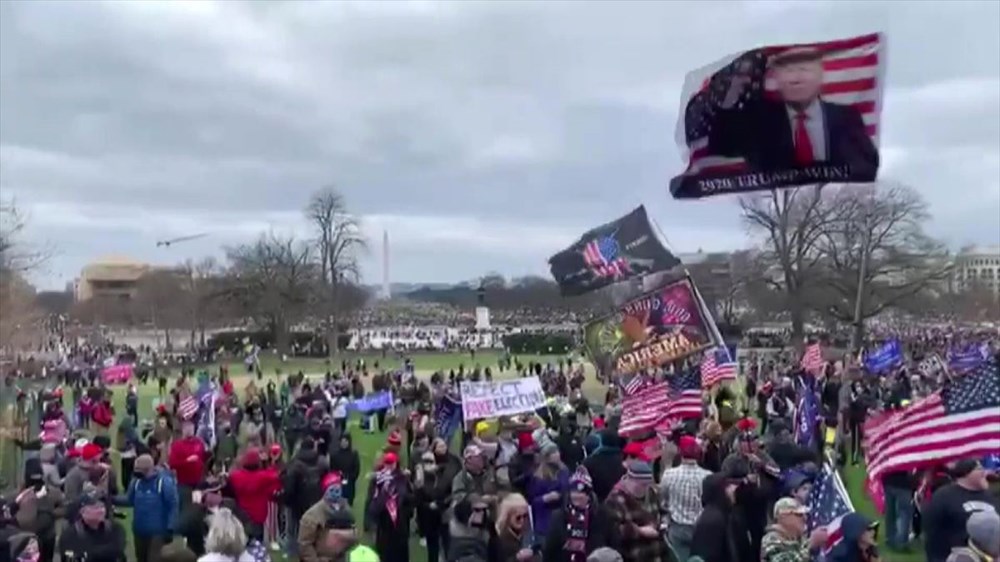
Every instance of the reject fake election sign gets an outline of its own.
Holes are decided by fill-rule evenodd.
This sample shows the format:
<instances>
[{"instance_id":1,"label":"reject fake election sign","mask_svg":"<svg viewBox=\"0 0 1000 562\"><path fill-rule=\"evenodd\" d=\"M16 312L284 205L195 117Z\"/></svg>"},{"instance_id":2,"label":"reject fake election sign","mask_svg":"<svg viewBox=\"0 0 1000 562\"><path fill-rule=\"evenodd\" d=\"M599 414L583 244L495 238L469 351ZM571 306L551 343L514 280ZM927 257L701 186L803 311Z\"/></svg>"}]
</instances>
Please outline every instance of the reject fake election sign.
<instances>
[{"instance_id":1,"label":"reject fake election sign","mask_svg":"<svg viewBox=\"0 0 1000 562\"><path fill-rule=\"evenodd\" d=\"M514 380L495 382L462 382L460 386L463 416L465 421L531 412L545 405L545 396L538 377L528 377Z\"/></svg>"}]
</instances>

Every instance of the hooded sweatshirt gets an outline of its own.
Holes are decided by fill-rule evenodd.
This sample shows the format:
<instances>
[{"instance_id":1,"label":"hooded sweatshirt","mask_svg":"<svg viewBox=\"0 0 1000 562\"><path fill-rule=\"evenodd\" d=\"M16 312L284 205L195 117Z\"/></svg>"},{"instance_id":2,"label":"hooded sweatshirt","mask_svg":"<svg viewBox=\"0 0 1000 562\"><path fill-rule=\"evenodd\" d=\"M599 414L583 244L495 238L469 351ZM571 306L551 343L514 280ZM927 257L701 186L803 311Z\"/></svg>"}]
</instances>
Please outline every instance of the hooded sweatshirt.
<instances>
[{"instance_id":1,"label":"hooded sweatshirt","mask_svg":"<svg viewBox=\"0 0 1000 562\"><path fill-rule=\"evenodd\" d=\"M326 472L326 462L319 455L315 449L299 449L289 464L283 478L283 485L287 504L292 510L295 517L299 518L313 505L323 497L322 479Z\"/></svg>"},{"instance_id":2,"label":"hooded sweatshirt","mask_svg":"<svg viewBox=\"0 0 1000 562\"><path fill-rule=\"evenodd\" d=\"M340 472L343 479L344 497L349 501L353 501L356 493L356 484L360 474L360 462L358 452L352 448L352 436L348 433L343 433L340 438L347 441L347 448L337 447L330 455L330 470Z\"/></svg>"},{"instance_id":3,"label":"hooded sweatshirt","mask_svg":"<svg viewBox=\"0 0 1000 562\"><path fill-rule=\"evenodd\" d=\"M863 558L858 544L858 540L871 524L871 521L861 514L855 512L847 515L843 518L841 523L842 539L834 548L831 552L829 558L829 562L863 562Z\"/></svg>"},{"instance_id":4,"label":"hooded sweatshirt","mask_svg":"<svg viewBox=\"0 0 1000 562\"><path fill-rule=\"evenodd\" d=\"M623 464L622 441L616 432L609 430L599 431L600 444L588 458L584 460L583 464L593 479L594 491L600 502L606 500L612 489L625 473Z\"/></svg>"},{"instance_id":5,"label":"hooded sweatshirt","mask_svg":"<svg viewBox=\"0 0 1000 562\"><path fill-rule=\"evenodd\" d=\"M717 473L707 476L702 483L702 498L703 510L696 522L692 536L691 549L691 556L699 556L706 562L747 562L756 561L760 554L753 551L746 525L725 493L727 478L722 474Z\"/></svg>"}]
</instances>

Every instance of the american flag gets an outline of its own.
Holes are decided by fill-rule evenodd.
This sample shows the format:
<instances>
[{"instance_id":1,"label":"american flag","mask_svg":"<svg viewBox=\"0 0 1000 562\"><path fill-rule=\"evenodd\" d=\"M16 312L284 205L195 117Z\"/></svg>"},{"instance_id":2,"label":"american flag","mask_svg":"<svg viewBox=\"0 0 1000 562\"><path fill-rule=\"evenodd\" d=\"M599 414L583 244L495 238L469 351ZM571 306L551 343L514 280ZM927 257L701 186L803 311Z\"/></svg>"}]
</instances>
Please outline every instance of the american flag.
<instances>
[{"instance_id":1,"label":"american flag","mask_svg":"<svg viewBox=\"0 0 1000 562\"><path fill-rule=\"evenodd\" d=\"M706 352L700 366L701 380L701 384L702 388L710 388L724 381L737 379L736 364L732 359L727 348L721 347Z\"/></svg>"},{"instance_id":2,"label":"american flag","mask_svg":"<svg viewBox=\"0 0 1000 562\"><path fill-rule=\"evenodd\" d=\"M750 81L736 107L764 97L777 97L777 87L767 68L768 58L792 46L783 46L752 50L705 67L689 75L684 90L689 100L685 113L684 138L690 153L687 175L710 173L740 173L747 169L744 159L710 154L708 147L708 138L714 123L714 115L727 93L732 77L740 71L749 73ZM882 52L883 38L879 33L809 45L823 52L824 77L821 95L824 101L845 105L853 105L861 114L868 133L877 145L884 57Z\"/></svg>"},{"instance_id":3,"label":"american flag","mask_svg":"<svg viewBox=\"0 0 1000 562\"><path fill-rule=\"evenodd\" d=\"M808 527L810 531L824 526L828 533L827 543L821 551L826 555L842 538L841 524L843 517L854 511L848 494L838 473L833 469L829 463L825 463L821 472L817 479L810 495L809 502L810 512L808 518Z\"/></svg>"},{"instance_id":4,"label":"american flag","mask_svg":"<svg viewBox=\"0 0 1000 562\"><path fill-rule=\"evenodd\" d=\"M630 396L637 393L647 386L648 381L645 376L640 373L635 375L622 385L622 390L623 396Z\"/></svg>"},{"instance_id":5,"label":"american flag","mask_svg":"<svg viewBox=\"0 0 1000 562\"><path fill-rule=\"evenodd\" d=\"M185 420L190 420L197 414L199 407L199 401L187 391L180 399L177 410L178 416Z\"/></svg>"},{"instance_id":6,"label":"american flag","mask_svg":"<svg viewBox=\"0 0 1000 562\"><path fill-rule=\"evenodd\" d=\"M655 427L666 415L671 403L669 383L665 382L647 384L639 392L624 396L622 404L622 415L619 426L619 434L626 435L641 432Z\"/></svg>"},{"instance_id":7,"label":"american flag","mask_svg":"<svg viewBox=\"0 0 1000 562\"><path fill-rule=\"evenodd\" d=\"M814 343L807 346L802 357L800 364L801 368L807 372L816 374L824 368L825 364L822 355L821 347L819 343Z\"/></svg>"},{"instance_id":8,"label":"american flag","mask_svg":"<svg viewBox=\"0 0 1000 562\"><path fill-rule=\"evenodd\" d=\"M583 250L584 261L591 270L599 277L609 277L614 278L621 277L630 272L628 261L621 257L620 246L613 234L592 240L586 244Z\"/></svg>"},{"instance_id":9,"label":"american flag","mask_svg":"<svg viewBox=\"0 0 1000 562\"><path fill-rule=\"evenodd\" d=\"M665 416L672 419L682 419L698 417L702 416L702 399L701 378L700 369L692 369L668 378L670 403Z\"/></svg>"},{"instance_id":10,"label":"american flag","mask_svg":"<svg viewBox=\"0 0 1000 562\"><path fill-rule=\"evenodd\" d=\"M866 463L868 470L867 492L874 497L881 497L881 478L888 473L919 469L964 458L978 458L1000 451L1000 370L995 363L982 364L975 372L948 381L940 391L884 419L873 431L866 454Z\"/></svg>"}]
</instances>

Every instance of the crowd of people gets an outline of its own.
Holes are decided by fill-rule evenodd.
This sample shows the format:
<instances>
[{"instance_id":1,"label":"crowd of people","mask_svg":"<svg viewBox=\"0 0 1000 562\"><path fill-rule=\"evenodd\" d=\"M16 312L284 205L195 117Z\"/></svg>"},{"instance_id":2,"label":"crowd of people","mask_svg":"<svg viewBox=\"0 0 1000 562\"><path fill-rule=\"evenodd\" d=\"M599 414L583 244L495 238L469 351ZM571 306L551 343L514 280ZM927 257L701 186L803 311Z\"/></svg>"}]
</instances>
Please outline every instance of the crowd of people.
<instances>
[{"instance_id":1,"label":"crowd of people","mask_svg":"<svg viewBox=\"0 0 1000 562\"><path fill-rule=\"evenodd\" d=\"M492 379L489 369L460 370L419 379L407 365L399 372L346 362L319 379L298 375L254 381L238 390L225 368L215 374L186 372L169 388L165 376L156 377L162 398L154 420L139 420L137 387L126 388L125 412L116 412L110 391L97 379L68 379L70 411L62 387L40 393L43 414L38 438L18 442L27 452L20 489L0 505L0 561L49 562L56 557L100 562L125 560L126 534L116 509L132 507L131 542L137 562L224 561L263 562L282 549L305 562L410 560L409 536L417 536L430 561L465 562L805 562L819 556L830 562L876 562L889 559L879 552L876 533L884 533L890 551L922 549L928 562L987 562L1000 556L1000 499L988 485L993 471L978 457L883 476L886 505L884 526L856 511L842 516L835 539L825 527L808 528L813 492L828 465L855 465L864 459L866 421L877 412L897 410L938 390L950 374L916 368L923 358L946 341L936 335L907 339L907 362L882 376L867 375L855 361L829 362L816 373L804 373L795 357L783 354L748 362L741 381L706 392L703 413L624 436L618 433L627 385L610 389L603 408L594 408L582 393L585 371L571 360L522 366L520 376L537 375L550 401L546 407L519 415L449 425L444 409L458 400L459 383ZM389 391L397 402L364 410L361 430L388 436L369 467L355 446L359 430L348 422L358 400ZM821 408L812 427L820 438L806 445L797 439L796 405L804 392L813 392ZM666 376L665 371L639 374L651 385ZM985 342L995 354L996 340Z\"/></svg>"}]
</instances>

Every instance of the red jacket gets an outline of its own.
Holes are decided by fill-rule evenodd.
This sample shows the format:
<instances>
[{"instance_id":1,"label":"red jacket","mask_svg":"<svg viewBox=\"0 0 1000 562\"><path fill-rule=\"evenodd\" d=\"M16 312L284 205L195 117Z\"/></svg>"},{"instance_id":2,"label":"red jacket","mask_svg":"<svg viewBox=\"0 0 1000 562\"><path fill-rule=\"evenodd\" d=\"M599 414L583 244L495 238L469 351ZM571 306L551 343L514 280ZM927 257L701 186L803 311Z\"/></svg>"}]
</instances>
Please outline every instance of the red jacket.
<instances>
[{"instance_id":1,"label":"red jacket","mask_svg":"<svg viewBox=\"0 0 1000 562\"><path fill-rule=\"evenodd\" d=\"M207 454L203 441L199 437L193 436L174 440L170 448L168 464L176 473L178 484L191 487L198 485L203 479ZM192 456L196 456L197 460L187 460Z\"/></svg>"},{"instance_id":2,"label":"red jacket","mask_svg":"<svg viewBox=\"0 0 1000 562\"><path fill-rule=\"evenodd\" d=\"M237 469L229 473L228 482L237 504L246 514L251 521L257 524L264 525L267 517L268 503L281 488L279 472L277 466L257 470Z\"/></svg>"}]
</instances>

